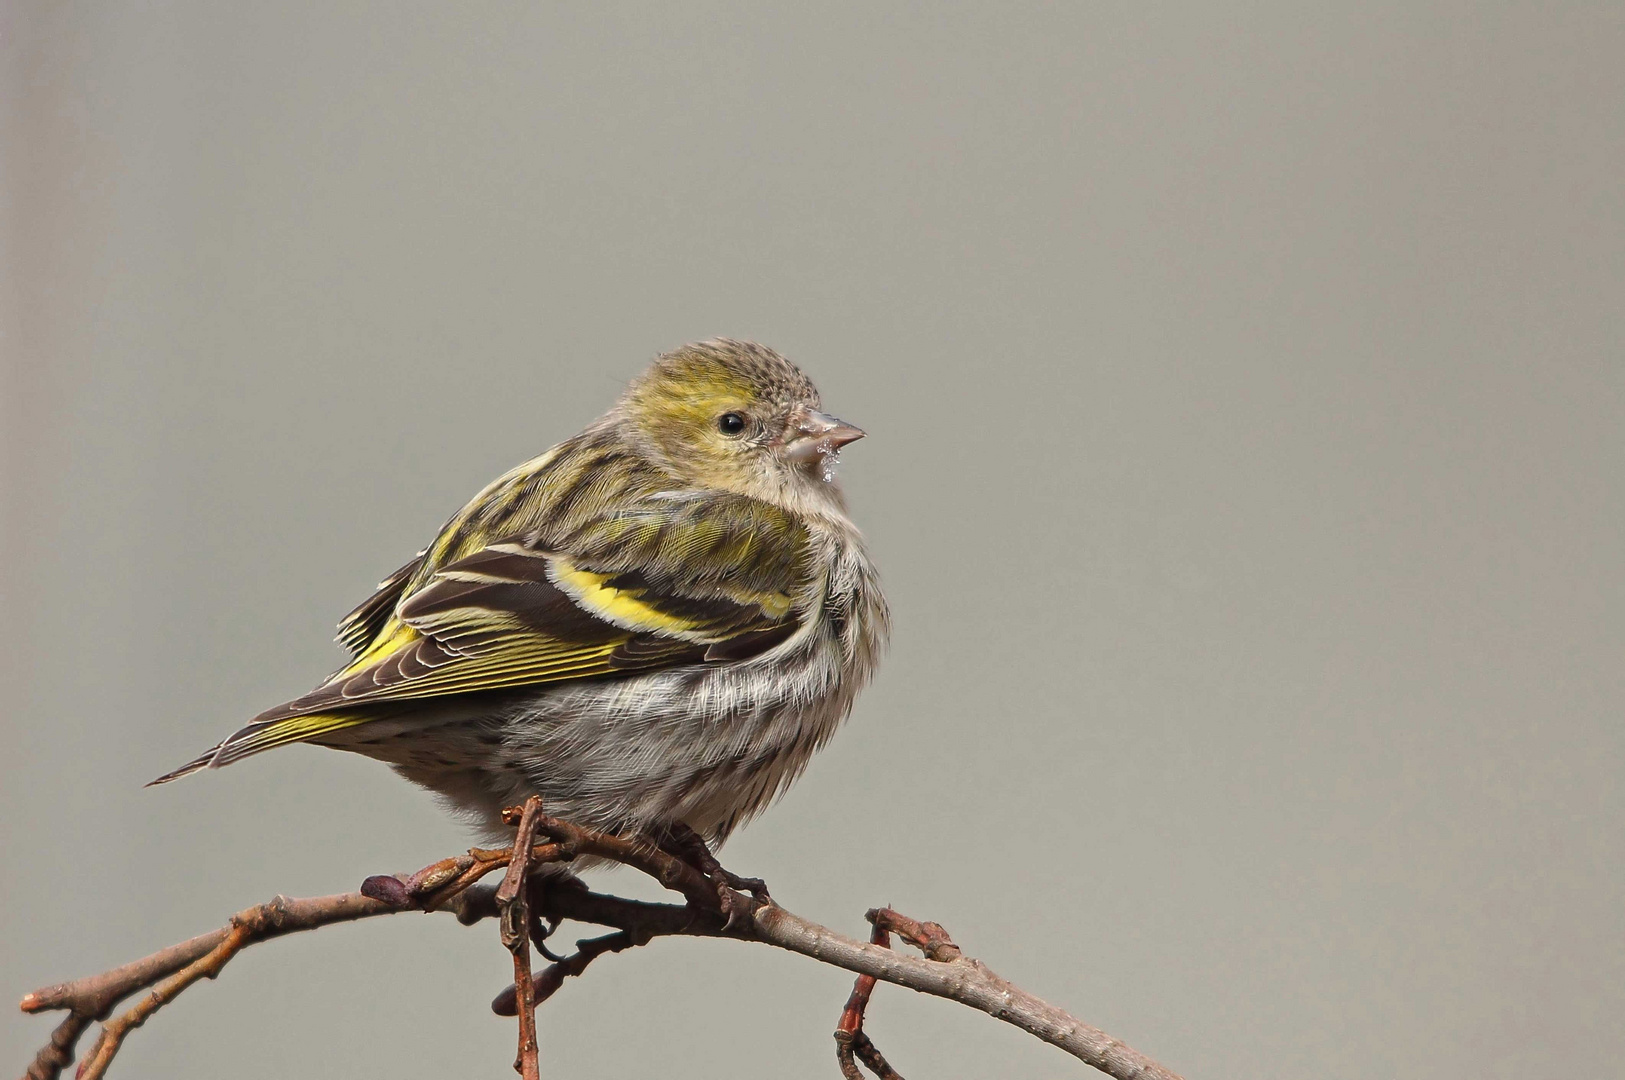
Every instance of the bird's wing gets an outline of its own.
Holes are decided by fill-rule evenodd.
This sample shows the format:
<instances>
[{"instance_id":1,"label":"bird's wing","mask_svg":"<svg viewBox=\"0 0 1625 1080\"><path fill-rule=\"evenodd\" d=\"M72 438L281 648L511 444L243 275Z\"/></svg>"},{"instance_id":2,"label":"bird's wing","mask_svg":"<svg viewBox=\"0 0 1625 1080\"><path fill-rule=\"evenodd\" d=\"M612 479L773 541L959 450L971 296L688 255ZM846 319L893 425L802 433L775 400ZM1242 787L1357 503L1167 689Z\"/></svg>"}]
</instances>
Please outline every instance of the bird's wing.
<instances>
[{"instance_id":1,"label":"bird's wing","mask_svg":"<svg viewBox=\"0 0 1625 1080\"><path fill-rule=\"evenodd\" d=\"M806 531L792 518L772 506L735 495L699 496L660 495L583 525L564 538L534 533L497 542L442 567L404 595L356 659L313 692L262 714L212 751L165 779L286 744L370 720L373 705L643 671L682 664L733 662L759 653L788 638L798 626L793 601L808 577ZM364 606L345 625L358 627L379 617ZM395 576L404 582L414 572L405 568Z\"/></svg>"},{"instance_id":2,"label":"bird's wing","mask_svg":"<svg viewBox=\"0 0 1625 1080\"><path fill-rule=\"evenodd\" d=\"M375 592L340 621L336 640L351 652L352 658L359 657L378 636L393 614L412 579L423 565L427 554L425 549L379 584Z\"/></svg>"}]
</instances>

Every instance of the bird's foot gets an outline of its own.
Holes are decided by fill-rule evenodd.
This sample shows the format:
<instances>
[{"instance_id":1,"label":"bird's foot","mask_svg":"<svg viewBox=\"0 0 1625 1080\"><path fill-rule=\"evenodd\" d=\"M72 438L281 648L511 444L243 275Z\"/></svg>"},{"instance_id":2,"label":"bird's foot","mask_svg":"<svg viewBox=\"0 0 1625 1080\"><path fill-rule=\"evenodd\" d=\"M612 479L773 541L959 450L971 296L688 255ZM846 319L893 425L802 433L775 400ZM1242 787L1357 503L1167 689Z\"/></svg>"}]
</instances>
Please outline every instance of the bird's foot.
<instances>
[{"instance_id":1,"label":"bird's foot","mask_svg":"<svg viewBox=\"0 0 1625 1080\"><path fill-rule=\"evenodd\" d=\"M555 865L545 872L532 874L527 882L527 898L531 919L531 940L538 951L551 962L561 962L564 958L553 953L546 944L562 920L545 916L548 893L558 890L588 891L588 886L579 876Z\"/></svg>"},{"instance_id":2,"label":"bird's foot","mask_svg":"<svg viewBox=\"0 0 1625 1080\"><path fill-rule=\"evenodd\" d=\"M725 918L724 930L731 931L750 918L758 906L774 903L763 879L739 876L722 866L699 834L685 824L679 822L667 830L665 848L701 872L713 884L720 909ZM746 899L740 893L749 893L750 899Z\"/></svg>"}]
</instances>

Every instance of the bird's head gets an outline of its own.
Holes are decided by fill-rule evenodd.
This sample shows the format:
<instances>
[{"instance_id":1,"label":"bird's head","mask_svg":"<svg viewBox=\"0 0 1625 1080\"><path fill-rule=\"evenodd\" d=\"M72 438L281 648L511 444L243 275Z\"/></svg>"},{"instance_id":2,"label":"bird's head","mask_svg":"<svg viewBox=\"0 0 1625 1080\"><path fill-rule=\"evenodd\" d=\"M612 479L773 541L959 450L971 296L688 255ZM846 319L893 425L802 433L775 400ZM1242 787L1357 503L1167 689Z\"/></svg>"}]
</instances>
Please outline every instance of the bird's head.
<instances>
[{"instance_id":1,"label":"bird's head","mask_svg":"<svg viewBox=\"0 0 1625 1080\"><path fill-rule=\"evenodd\" d=\"M840 448L865 433L821 411L818 390L796 366L772 350L754 343L720 339L689 345L660 357L627 391L617 410L632 439L681 479L697 486L733 491L778 504L809 507L840 502L833 475Z\"/></svg>"}]
</instances>

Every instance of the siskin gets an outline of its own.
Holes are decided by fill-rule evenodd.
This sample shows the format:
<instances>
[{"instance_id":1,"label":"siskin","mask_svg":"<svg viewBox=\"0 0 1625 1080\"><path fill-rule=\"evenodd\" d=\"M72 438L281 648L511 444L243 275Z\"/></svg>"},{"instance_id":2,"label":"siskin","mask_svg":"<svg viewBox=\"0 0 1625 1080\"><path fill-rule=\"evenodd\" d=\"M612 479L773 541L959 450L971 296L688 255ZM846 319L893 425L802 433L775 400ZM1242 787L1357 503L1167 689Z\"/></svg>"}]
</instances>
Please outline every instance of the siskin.
<instances>
[{"instance_id":1,"label":"siskin","mask_svg":"<svg viewBox=\"0 0 1625 1080\"><path fill-rule=\"evenodd\" d=\"M864 433L822 412L816 388L795 365L761 345L724 339L687 346L657 359L608 412L576 436L495 480L445 525L431 545L395 573L340 623L338 637L354 659L312 692L263 713L206 753L153 783L163 783L292 742L310 742L378 758L494 832L503 808L540 794L550 814L596 828L664 837L682 834L718 844L782 793L832 735L875 668L889 632L887 602L833 475L839 449Z\"/></svg>"}]
</instances>

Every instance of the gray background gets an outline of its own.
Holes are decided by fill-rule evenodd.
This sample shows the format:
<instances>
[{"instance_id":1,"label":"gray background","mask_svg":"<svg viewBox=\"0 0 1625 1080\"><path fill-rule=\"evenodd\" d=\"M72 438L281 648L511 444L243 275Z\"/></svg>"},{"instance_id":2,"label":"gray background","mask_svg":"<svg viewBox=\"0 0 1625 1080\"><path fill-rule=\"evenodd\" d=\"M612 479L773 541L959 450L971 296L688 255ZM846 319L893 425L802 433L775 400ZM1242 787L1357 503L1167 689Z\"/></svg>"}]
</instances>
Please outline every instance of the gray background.
<instances>
[{"instance_id":1,"label":"gray background","mask_svg":"<svg viewBox=\"0 0 1625 1080\"><path fill-rule=\"evenodd\" d=\"M975 955L1192 1077L1547 1076L1610 1073L1625 1051L1621 464L1625 10L1618 5L1303 4L1041 7L711 6L11 3L4 6L4 677L0 985L7 995L135 957L275 893L327 893L461 849L471 838L427 797L367 760L301 746L158 791L140 785L333 668L332 623L490 477L578 429L657 351L716 333L761 338L805 365L835 411L871 430L844 470L898 613L893 655L847 729L790 796L725 851L793 908L852 933L881 901L944 922ZM514 1027L486 1011L508 968L492 928L399 917L259 948L131 1037L121 1076L509 1076ZM547 1076L835 1076L829 1034L850 979L763 947L671 941L602 963L541 1013ZM1057 1051L956 1006L882 988L870 1030L910 1078L1084 1075ZM5 1013L0 1058L18 1072L50 1023Z\"/></svg>"}]
</instances>

